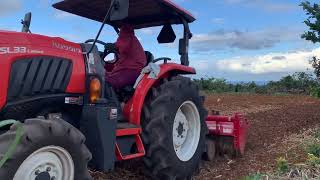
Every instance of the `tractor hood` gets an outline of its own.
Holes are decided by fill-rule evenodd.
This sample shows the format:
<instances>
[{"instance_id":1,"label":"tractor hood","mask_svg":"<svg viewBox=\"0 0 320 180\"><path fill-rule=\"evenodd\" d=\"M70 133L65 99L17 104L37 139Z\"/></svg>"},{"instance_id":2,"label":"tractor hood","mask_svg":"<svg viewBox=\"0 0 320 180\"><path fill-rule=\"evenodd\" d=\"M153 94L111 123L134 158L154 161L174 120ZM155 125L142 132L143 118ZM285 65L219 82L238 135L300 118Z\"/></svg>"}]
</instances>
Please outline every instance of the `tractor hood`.
<instances>
[{"instance_id":1,"label":"tractor hood","mask_svg":"<svg viewBox=\"0 0 320 180\"><path fill-rule=\"evenodd\" d=\"M182 24L181 18L185 19L189 23L196 21L192 14L183 9L169 0L130 0L129 11L129 15L125 22L129 22L135 29L151 27L156 26L161 26L167 24ZM57 9L91 19L96 21L103 22L104 18L111 3L111 0L65 0L60 2L52 5ZM121 22L115 21L109 21L106 23L115 27L119 27Z\"/></svg>"}]
</instances>

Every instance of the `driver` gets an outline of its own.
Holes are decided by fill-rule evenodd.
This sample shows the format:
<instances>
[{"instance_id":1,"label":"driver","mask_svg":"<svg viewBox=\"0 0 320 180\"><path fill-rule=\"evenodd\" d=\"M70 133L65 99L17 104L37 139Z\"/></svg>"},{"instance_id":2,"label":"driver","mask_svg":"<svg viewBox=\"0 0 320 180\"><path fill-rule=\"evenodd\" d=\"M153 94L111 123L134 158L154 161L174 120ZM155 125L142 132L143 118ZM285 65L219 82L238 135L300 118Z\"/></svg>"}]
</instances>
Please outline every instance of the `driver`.
<instances>
[{"instance_id":1,"label":"driver","mask_svg":"<svg viewBox=\"0 0 320 180\"><path fill-rule=\"evenodd\" d=\"M110 84L116 89L120 89L126 86L133 85L140 74L142 70L145 66L147 62L145 53L143 48L139 41L135 35L134 30L131 25L125 24L120 29L120 34L115 44L116 48L118 51L118 60L110 71L110 65L107 64L105 67L106 71L106 81Z\"/></svg>"}]
</instances>

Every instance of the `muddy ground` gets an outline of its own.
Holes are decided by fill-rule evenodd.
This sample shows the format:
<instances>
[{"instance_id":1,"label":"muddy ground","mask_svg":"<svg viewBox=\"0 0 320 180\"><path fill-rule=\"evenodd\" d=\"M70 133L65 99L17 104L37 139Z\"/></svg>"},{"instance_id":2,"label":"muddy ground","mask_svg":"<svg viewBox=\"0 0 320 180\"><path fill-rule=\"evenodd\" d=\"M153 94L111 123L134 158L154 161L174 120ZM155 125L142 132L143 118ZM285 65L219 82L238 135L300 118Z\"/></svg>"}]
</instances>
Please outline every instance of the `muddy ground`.
<instances>
[{"instance_id":1,"label":"muddy ground","mask_svg":"<svg viewBox=\"0 0 320 180\"><path fill-rule=\"evenodd\" d=\"M249 174L259 172L267 172L275 169L275 159L281 156L288 158L291 163L297 163L305 161L305 157L299 148L293 144L288 144L288 138L292 135L302 133L306 130L320 125L320 100L309 97L301 96L273 96L251 95L239 95L220 94L216 95L207 95L205 106L209 109L219 111L223 114L231 114L235 112L240 112L244 114L249 121L251 127L248 136L248 142L245 155L243 157L234 159L219 159L214 162L204 162L201 169L200 174L196 176L196 179L218 179L229 180L238 179ZM110 173L93 173L94 177L98 180L111 179L145 179L141 162L138 160L123 164L118 164L115 171Z\"/></svg>"}]
</instances>

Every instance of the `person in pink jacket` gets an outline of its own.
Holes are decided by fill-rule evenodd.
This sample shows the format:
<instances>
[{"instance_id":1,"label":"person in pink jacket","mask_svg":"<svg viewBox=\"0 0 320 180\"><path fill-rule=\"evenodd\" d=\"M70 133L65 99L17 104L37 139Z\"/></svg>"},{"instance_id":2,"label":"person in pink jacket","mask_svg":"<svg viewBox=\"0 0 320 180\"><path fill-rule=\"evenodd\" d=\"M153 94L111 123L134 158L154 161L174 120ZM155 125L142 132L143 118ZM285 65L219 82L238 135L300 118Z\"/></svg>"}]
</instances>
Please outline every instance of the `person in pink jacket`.
<instances>
[{"instance_id":1,"label":"person in pink jacket","mask_svg":"<svg viewBox=\"0 0 320 180\"><path fill-rule=\"evenodd\" d=\"M147 62L145 53L143 48L139 41L135 35L134 30L132 26L125 24L120 29L120 34L115 44L116 48L118 51L118 61L114 65L110 72L110 66L106 65L105 70L106 68L106 81L110 84L116 89L120 89L126 86L133 85L140 74L142 70L146 65Z\"/></svg>"}]
</instances>

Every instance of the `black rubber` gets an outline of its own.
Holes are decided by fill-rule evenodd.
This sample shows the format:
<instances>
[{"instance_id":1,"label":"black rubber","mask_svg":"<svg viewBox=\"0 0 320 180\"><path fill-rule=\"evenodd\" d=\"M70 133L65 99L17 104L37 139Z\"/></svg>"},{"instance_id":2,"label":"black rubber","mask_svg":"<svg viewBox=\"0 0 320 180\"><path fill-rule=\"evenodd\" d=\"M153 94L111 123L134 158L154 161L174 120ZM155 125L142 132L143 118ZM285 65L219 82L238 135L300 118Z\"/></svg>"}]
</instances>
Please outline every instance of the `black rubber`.
<instances>
[{"instance_id":1,"label":"black rubber","mask_svg":"<svg viewBox=\"0 0 320 180\"><path fill-rule=\"evenodd\" d=\"M23 135L20 142L15 151L13 155L4 165L0 170L0 175L1 179L13 179L14 176L19 167L26 158L31 154L37 150L43 147L52 145L61 147L68 151L71 155L74 162L75 168L75 180L90 180L92 179L88 171L87 165L91 158L91 154L85 145L85 138L80 131L73 127L65 121L57 119L53 120L35 119L27 119L23 125ZM7 133L0 135L0 160L8 149L9 146L13 141L16 135L17 126L13 125Z\"/></svg>"},{"instance_id":2,"label":"black rubber","mask_svg":"<svg viewBox=\"0 0 320 180\"><path fill-rule=\"evenodd\" d=\"M146 167L146 173L153 179L191 179L194 174L198 171L202 156L205 149L205 140L208 130L205 122L205 118L207 113L203 104L203 98L200 97L198 87L188 78L177 76L164 81L158 88L153 88L152 91L147 98L143 111L142 127L143 129L142 137L146 150L146 155L144 158L144 163ZM189 161L185 162L181 161L177 156L174 149L172 136L173 124L176 113L178 109L185 101L192 101L197 106L201 120L201 133L198 147L193 157Z\"/></svg>"},{"instance_id":3,"label":"black rubber","mask_svg":"<svg viewBox=\"0 0 320 180\"><path fill-rule=\"evenodd\" d=\"M11 68L7 99L8 102L15 102L20 100L24 100L38 96L45 95L56 94L60 94L64 93L69 83L72 74L73 66L72 61L68 59L61 58L48 56L39 56L31 58L25 58L19 59L13 63Z\"/></svg>"}]
</instances>

